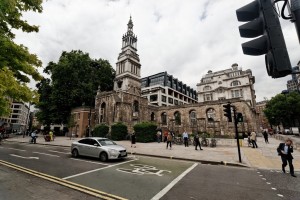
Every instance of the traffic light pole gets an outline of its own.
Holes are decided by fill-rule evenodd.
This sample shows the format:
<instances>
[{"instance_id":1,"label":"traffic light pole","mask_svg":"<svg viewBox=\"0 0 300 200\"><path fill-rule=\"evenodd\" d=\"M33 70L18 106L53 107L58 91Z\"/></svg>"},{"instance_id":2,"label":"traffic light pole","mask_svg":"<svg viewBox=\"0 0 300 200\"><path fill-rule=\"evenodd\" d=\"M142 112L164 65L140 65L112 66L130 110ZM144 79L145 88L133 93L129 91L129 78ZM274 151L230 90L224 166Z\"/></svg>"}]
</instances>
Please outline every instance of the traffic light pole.
<instances>
[{"instance_id":1,"label":"traffic light pole","mask_svg":"<svg viewBox=\"0 0 300 200\"><path fill-rule=\"evenodd\" d=\"M235 132L237 143L238 150L239 162L242 163L241 157L240 146L239 140L238 129L238 125L237 127L238 123L237 118L236 109L237 108L233 107L233 112L234 114L233 119L234 117Z\"/></svg>"}]
</instances>

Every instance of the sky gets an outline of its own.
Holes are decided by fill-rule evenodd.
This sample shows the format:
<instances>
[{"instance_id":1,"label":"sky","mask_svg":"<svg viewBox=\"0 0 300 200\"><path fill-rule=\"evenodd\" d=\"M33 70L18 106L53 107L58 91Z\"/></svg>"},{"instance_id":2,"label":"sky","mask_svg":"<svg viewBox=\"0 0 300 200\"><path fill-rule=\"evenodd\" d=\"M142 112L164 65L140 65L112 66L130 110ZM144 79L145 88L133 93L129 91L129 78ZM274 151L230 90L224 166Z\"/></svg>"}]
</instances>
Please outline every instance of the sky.
<instances>
[{"instance_id":1,"label":"sky","mask_svg":"<svg viewBox=\"0 0 300 200\"><path fill-rule=\"evenodd\" d=\"M236 13L237 9L251 2L251 0L189 0L185 1L179 0L48 0L43 2L43 13L28 12L23 14L24 19L33 24L40 26L39 33L24 33L16 30L16 43L23 44L28 47L30 52L36 54L43 63L43 68L51 61L57 62L62 51L81 50L88 53L91 57L96 59L100 58L108 60L114 68L121 50L122 36L127 30L127 24L131 14L134 26L133 30L138 38L137 47L142 67L141 72L142 77L165 71L187 84L196 89L196 85L209 70L216 71L230 68L233 63L237 63L243 70L251 69L256 81L254 87L256 91L257 101L268 99L286 89L286 82L291 76L278 79L273 79L267 75L264 56L252 56L244 55L240 44L252 39L240 37L238 27L244 23L237 22ZM292 66L296 66L300 58L300 47L294 24L289 21L280 19Z\"/></svg>"}]
</instances>

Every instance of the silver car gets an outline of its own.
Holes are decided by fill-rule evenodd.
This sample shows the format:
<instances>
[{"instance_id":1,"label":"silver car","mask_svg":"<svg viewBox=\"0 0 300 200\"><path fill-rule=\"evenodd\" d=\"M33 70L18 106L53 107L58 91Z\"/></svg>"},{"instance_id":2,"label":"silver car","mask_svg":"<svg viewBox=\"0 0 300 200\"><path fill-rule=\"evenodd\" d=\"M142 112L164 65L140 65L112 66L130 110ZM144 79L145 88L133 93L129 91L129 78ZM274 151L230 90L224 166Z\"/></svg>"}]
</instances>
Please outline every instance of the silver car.
<instances>
[{"instance_id":1,"label":"silver car","mask_svg":"<svg viewBox=\"0 0 300 200\"><path fill-rule=\"evenodd\" d=\"M127 156L127 153L125 147L118 145L114 142L113 141L106 138L96 137L88 137L72 143L71 148L72 157L85 156L100 158L101 161L106 161L109 159L119 159Z\"/></svg>"}]
</instances>

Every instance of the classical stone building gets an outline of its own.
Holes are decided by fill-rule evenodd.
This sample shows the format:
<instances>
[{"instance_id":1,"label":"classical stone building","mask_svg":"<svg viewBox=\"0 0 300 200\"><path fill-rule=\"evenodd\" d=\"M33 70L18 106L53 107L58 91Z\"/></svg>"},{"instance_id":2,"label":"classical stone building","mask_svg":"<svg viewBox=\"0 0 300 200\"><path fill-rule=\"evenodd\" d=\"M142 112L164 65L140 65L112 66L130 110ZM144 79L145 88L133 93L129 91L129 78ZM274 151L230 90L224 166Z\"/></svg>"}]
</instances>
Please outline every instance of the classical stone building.
<instances>
[{"instance_id":1,"label":"classical stone building","mask_svg":"<svg viewBox=\"0 0 300 200\"><path fill-rule=\"evenodd\" d=\"M266 107L267 102L265 99L264 101L258 102L256 104L256 111L258 118L257 117L258 123L258 125L260 129L261 130L270 128L270 125L264 113L265 112L263 112Z\"/></svg>"},{"instance_id":2,"label":"classical stone building","mask_svg":"<svg viewBox=\"0 0 300 200\"><path fill-rule=\"evenodd\" d=\"M159 128L164 129L172 130L177 134L182 133L185 129L190 133L198 131L219 134L234 134L234 124L227 122L223 112L223 105L227 103L229 98L212 98L205 101L197 103L195 92L189 89L191 93L187 94L184 90L186 96L192 95L190 102L186 99L188 104L181 103L181 105L171 104L165 106L157 105L151 105L148 101L147 97L143 97L141 83L144 84L145 80L140 78L141 66L136 46L137 38L133 32L133 24L130 17L126 34L122 38L122 48L116 64L116 77L114 81L114 91L103 91L99 88L96 96L95 103L96 124L106 123L109 126L117 122L124 122L128 127L129 132L133 131L133 127L136 123L144 121L153 121ZM243 98L239 96L233 96L239 98L230 98L230 102L244 115L244 123L239 124L239 128L240 132L257 130L256 115L254 107L255 103L255 98L253 86L254 80L250 70L243 71L234 68L215 75L218 76L224 76L223 84L216 83L220 87L215 87L211 86L213 91L217 92L219 90L228 88L238 90L245 90ZM202 92L204 84L198 84L198 98L203 100ZM210 83L215 82L209 74ZM231 85L229 84L234 81L241 82ZM244 80L243 77L247 77L247 84ZM236 73L232 78L230 73ZM181 85L179 84L176 86L176 90ZM224 85L225 81L228 85Z\"/></svg>"},{"instance_id":3,"label":"classical stone building","mask_svg":"<svg viewBox=\"0 0 300 200\"><path fill-rule=\"evenodd\" d=\"M201 80L197 85L198 95L198 101L201 102L220 100L225 100L230 101L234 99L238 99L243 100L248 102L251 107L255 108L255 92L254 88L255 78L252 74L250 69L244 71L239 68L237 64L233 64L231 68L219 71L213 72L210 69L208 72Z\"/></svg>"}]
</instances>

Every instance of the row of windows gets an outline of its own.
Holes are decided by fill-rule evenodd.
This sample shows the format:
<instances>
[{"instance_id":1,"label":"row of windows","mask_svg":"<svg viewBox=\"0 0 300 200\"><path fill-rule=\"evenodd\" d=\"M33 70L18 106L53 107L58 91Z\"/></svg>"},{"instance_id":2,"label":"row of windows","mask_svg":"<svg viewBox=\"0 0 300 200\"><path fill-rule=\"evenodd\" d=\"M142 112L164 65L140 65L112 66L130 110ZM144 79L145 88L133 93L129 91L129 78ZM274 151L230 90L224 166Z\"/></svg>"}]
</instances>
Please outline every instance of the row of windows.
<instances>
[{"instance_id":1,"label":"row of windows","mask_svg":"<svg viewBox=\"0 0 300 200\"><path fill-rule=\"evenodd\" d=\"M241 85L241 82L236 80L234 81L232 81L230 85L231 86L237 86ZM207 91L212 90L212 87L210 86L205 86L203 89L203 91Z\"/></svg>"},{"instance_id":2,"label":"row of windows","mask_svg":"<svg viewBox=\"0 0 300 200\"><path fill-rule=\"evenodd\" d=\"M237 89L239 90L231 90L231 98L236 98L243 97L243 90L241 89ZM204 94L203 99L204 97L204 101L212 101L213 99L213 94L211 93L207 94ZM221 98L218 99L221 100L225 99L225 97L221 97Z\"/></svg>"},{"instance_id":3,"label":"row of windows","mask_svg":"<svg viewBox=\"0 0 300 200\"><path fill-rule=\"evenodd\" d=\"M169 104L173 104L174 102L174 105L183 105L183 102L177 100L170 97L168 97L168 102ZM154 95L150 95L150 102L153 102L158 101L158 95L156 94ZM161 101L166 103L167 101L167 97L163 95L161 97Z\"/></svg>"}]
</instances>

